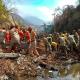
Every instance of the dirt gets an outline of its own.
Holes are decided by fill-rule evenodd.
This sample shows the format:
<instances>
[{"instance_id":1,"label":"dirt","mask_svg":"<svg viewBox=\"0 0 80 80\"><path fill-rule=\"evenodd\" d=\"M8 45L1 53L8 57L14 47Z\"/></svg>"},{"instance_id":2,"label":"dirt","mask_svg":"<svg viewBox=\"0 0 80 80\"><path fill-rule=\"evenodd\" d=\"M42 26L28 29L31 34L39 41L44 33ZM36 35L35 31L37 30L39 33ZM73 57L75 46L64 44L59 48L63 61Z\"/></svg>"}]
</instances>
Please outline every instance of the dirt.
<instances>
[{"instance_id":1,"label":"dirt","mask_svg":"<svg viewBox=\"0 0 80 80\"><path fill-rule=\"evenodd\" d=\"M68 56L63 56L63 57L58 53L52 52L54 53L47 52L46 54L45 49L43 44L39 44L41 45L38 45L37 49L40 55L39 57L33 57L29 54L24 54L26 55L20 54L19 53L20 57L16 59L3 59L5 58L0 59L0 76L7 75L8 76L8 80L10 80L11 77L11 80L25 80L22 78L25 78L25 76L28 77L26 76L30 77L28 76L33 77L37 77L35 76L39 75L40 72L39 67L39 63L48 64L46 65L51 65L53 68L55 64L56 65L62 64L68 60L70 60L68 59L74 60L74 59L79 61L79 57L80 57L77 53L77 56L76 53L72 53L67 55Z\"/></svg>"}]
</instances>

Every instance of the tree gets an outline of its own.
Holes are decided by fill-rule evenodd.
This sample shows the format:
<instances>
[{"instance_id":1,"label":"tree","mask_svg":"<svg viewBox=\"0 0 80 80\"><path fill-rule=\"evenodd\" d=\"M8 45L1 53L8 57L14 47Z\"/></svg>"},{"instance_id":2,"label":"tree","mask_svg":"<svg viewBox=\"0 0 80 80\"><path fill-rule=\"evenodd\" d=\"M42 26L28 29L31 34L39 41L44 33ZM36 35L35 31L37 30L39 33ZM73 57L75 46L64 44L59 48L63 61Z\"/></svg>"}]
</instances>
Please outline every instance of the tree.
<instances>
[{"instance_id":1,"label":"tree","mask_svg":"<svg viewBox=\"0 0 80 80\"><path fill-rule=\"evenodd\" d=\"M4 4L2 0L0 0L0 23L5 22L3 21L8 21L9 15L8 11Z\"/></svg>"},{"instance_id":2,"label":"tree","mask_svg":"<svg viewBox=\"0 0 80 80\"><path fill-rule=\"evenodd\" d=\"M69 7L68 5L64 7L62 11L64 12L61 14L56 15L55 20L54 18L55 24L54 24L56 31L62 32L60 31L65 31L65 30L70 32L74 29L76 29L80 28L80 6L78 5L75 9L75 7L71 5ZM60 10L59 9L59 11L60 11Z\"/></svg>"},{"instance_id":3,"label":"tree","mask_svg":"<svg viewBox=\"0 0 80 80\"><path fill-rule=\"evenodd\" d=\"M13 25L13 22L15 25L15 20L13 18L11 14L16 12L17 10L15 8L11 8L9 9L8 10L7 5L11 3L12 5L11 1L13 0L7 0L3 1L5 0L0 0L0 23L1 25L5 23L9 23L9 24Z\"/></svg>"},{"instance_id":4,"label":"tree","mask_svg":"<svg viewBox=\"0 0 80 80\"><path fill-rule=\"evenodd\" d=\"M79 6L80 4L80 0L78 0L79 2Z\"/></svg>"}]
</instances>

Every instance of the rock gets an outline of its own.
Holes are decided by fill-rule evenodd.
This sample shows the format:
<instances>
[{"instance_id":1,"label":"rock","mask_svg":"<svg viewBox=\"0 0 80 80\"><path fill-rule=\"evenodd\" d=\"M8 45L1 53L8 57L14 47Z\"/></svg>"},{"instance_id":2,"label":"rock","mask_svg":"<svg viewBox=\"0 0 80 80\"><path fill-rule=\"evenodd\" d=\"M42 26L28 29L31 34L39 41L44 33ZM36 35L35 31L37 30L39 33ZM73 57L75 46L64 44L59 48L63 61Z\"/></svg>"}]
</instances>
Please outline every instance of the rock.
<instances>
[{"instance_id":1,"label":"rock","mask_svg":"<svg viewBox=\"0 0 80 80\"><path fill-rule=\"evenodd\" d=\"M38 65L37 69L41 69L40 65L39 67Z\"/></svg>"},{"instance_id":2,"label":"rock","mask_svg":"<svg viewBox=\"0 0 80 80\"><path fill-rule=\"evenodd\" d=\"M57 71L59 70L51 66L46 64L40 63L39 66L43 68L48 69L53 71Z\"/></svg>"},{"instance_id":3,"label":"rock","mask_svg":"<svg viewBox=\"0 0 80 80\"><path fill-rule=\"evenodd\" d=\"M10 78L8 76L4 74L5 75L0 76L0 80L8 80Z\"/></svg>"}]
</instances>

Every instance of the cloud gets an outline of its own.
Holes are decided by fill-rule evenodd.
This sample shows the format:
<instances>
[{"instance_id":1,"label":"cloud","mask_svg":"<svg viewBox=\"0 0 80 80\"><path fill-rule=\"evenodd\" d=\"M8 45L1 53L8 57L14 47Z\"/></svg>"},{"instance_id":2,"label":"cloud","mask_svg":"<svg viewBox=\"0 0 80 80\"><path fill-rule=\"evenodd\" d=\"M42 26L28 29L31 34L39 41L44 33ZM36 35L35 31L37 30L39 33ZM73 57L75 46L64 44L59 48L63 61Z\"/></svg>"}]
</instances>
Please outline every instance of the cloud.
<instances>
[{"instance_id":1,"label":"cloud","mask_svg":"<svg viewBox=\"0 0 80 80\"><path fill-rule=\"evenodd\" d=\"M78 0L60 0L60 2L56 5L59 6L61 8L63 8L63 6L68 5L76 5L76 1Z\"/></svg>"},{"instance_id":2,"label":"cloud","mask_svg":"<svg viewBox=\"0 0 80 80\"><path fill-rule=\"evenodd\" d=\"M45 21L51 21L52 19L52 12L54 12L47 7L45 6L39 6L35 7L37 6L27 5L16 5L16 9L19 11L17 11L19 15L21 15L23 17L29 16L29 15L37 17L44 20Z\"/></svg>"},{"instance_id":3,"label":"cloud","mask_svg":"<svg viewBox=\"0 0 80 80\"><path fill-rule=\"evenodd\" d=\"M18 14L19 14L24 17L25 16L30 15L34 15L35 7L27 5L17 5L15 6L18 12ZM34 10L34 11L33 12L33 10Z\"/></svg>"},{"instance_id":4,"label":"cloud","mask_svg":"<svg viewBox=\"0 0 80 80\"><path fill-rule=\"evenodd\" d=\"M58 1L56 5L53 5L53 7L51 7L51 8L53 8L53 9L50 9L50 7L48 5L37 5L38 6L31 4L29 5L25 3L25 4L18 3L14 6L18 10L17 12L18 12L19 15L21 15L23 18L27 16L31 15L31 16L34 16L37 17L45 21L51 21L53 17L52 14L54 12L54 8L60 7L60 8L63 8L64 5L75 5L77 0L56 0ZM46 0L45 0L46 1ZM51 0L52 1L52 0ZM54 0L53 0L54 1ZM25 2L25 1L24 2ZM50 5L50 4L49 4Z\"/></svg>"},{"instance_id":5,"label":"cloud","mask_svg":"<svg viewBox=\"0 0 80 80\"><path fill-rule=\"evenodd\" d=\"M52 18L53 10L45 6L39 6L41 7L37 7L37 9L41 14L42 12L43 17L47 20L47 18L50 22L51 21L53 17Z\"/></svg>"}]
</instances>

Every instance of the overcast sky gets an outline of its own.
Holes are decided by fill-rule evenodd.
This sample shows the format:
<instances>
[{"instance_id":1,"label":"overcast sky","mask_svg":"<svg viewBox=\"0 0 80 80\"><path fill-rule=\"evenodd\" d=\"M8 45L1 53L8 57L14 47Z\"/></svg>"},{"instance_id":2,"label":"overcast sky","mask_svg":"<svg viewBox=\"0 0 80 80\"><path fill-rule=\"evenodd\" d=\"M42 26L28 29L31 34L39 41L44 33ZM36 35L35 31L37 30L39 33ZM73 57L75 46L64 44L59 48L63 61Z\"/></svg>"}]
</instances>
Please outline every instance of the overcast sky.
<instances>
[{"instance_id":1,"label":"overcast sky","mask_svg":"<svg viewBox=\"0 0 80 80\"><path fill-rule=\"evenodd\" d=\"M53 13L55 8L60 7L62 8L64 5L75 5L77 0L13 0L15 1L15 5L14 6L17 10L17 11L19 14L20 15L23 17L29 16L29 15L38 17L39 18L45 21L51 21L52 19L52 13Z\"/></svg>"}]
</instances>

